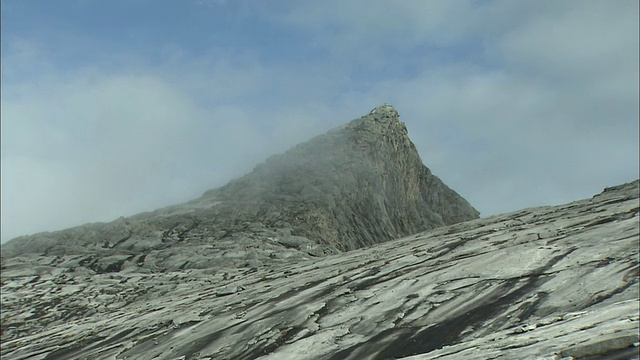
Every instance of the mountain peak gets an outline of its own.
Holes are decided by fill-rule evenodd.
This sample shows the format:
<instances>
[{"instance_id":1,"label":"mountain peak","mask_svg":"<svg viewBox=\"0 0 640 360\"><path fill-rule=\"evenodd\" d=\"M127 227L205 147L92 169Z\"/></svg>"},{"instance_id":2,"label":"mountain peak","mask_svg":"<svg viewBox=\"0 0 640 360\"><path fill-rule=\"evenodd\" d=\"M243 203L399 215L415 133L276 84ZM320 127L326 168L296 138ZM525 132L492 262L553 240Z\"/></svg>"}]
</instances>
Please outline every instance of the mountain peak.
<instances>
[{"instance_id":1,"label":"mountain peak","mask_svg":"<svg viewBox=\"0 0 640 360\"><path fill-rule=\"evenodd\" d=\"M34 251L76 253L92 247L134 249L138 252L194 246L213 246L231 236L258 243L297 236L296 250L315 256L352 250L430 229L476 218L480 215L468 202L448 187L425 166L409 137L405 124L399 121L399 114L391 105L385 104L372 110L366 115L299 145L282 154L272 156L248 174L220 188L207 191L200 199L105 224L98 224L20 239L20 245L10 242L3 249L4 254L25 252L26 243ZM185 258L186 249L176 256L182 260L164 261L164 267L180 266L184 268L210 266L210 259Z\"/></svg>"},{"instance_id":2,"label":"mountain peak","mask_svg":"<svg viewBox=\"0 0 640 360\"><path fill-rule=\"evenodd\" d=\"M297 233L317 243L341 250L350 250L437 227L477 218L479 213L461 197L449 188L424 165L414 145L409 138L405 124L399 121L399 113L390 105L386 104L371 110L368 114L297 146L283 154L272 156L264 163L257 166L254 171L220 189L213 190L204 195L212 201L233 202L234 211L253 213L259 210L262 218L271 221L283 220L292 225ZM237 206L237 199L243 199L245 205ZM298 210L291 212L292 205Z\"/></svg>"},{"instance_id":3,"label":"mountain peak","mask_svg":"<svg viewBox=\"0 0 640 360\"><path fill-rule=\"evenodd\" d=\"M369 112L369 115L376 115L385 118L392 118L397 120L399 117L399 115L396 109L390 104L385 103L385 104L379 106L373 109Z\"/></svg>"}]
</instances>

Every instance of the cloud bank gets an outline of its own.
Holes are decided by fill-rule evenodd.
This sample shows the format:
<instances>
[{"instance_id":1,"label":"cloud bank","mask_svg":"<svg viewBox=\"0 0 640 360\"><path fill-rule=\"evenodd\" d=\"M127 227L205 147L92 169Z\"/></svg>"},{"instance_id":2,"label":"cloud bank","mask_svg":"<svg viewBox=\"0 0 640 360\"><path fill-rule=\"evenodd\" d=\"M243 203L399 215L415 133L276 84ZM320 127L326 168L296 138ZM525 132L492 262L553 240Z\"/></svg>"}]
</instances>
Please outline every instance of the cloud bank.
<instances>
[{"instance_id":1,"label":"cloud bank","mask_svg":"<svg viewBox=\"0 0 640 360\"><path fill-rule=\"evenodd\" d=\"M638 178L638 3L634 1L411 1L310 2L194 1L168 8L120 4L111 6L130 13L132 20L114 10L111 18L94 21L122 22L124 29L111 35L95 32L81 20L105 5L92 1L71 3L43 14L19 2L3 2L2 88L2 242L19 235L59 229L94 221L105 221L188 200L245 173L262 160L362 114L385 102L396 106L426 165L486 216L531 206L560 203L590 196L608 186ZM17 23L21 16L37 18L41 26L29 31ZM164 28L174 12L176 16L169 31ZM150 14L157 22L139 20Z\"/></svg>"}]
</instances>

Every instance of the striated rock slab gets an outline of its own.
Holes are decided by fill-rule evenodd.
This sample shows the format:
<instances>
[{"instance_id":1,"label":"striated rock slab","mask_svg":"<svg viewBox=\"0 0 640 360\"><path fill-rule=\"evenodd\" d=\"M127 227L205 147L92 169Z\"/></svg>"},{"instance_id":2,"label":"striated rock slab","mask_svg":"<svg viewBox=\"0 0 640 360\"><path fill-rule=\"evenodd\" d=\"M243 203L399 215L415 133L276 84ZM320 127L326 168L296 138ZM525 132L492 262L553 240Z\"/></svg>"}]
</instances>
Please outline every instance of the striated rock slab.
<instances>
[{"instance_id":1,"label":"striated rock slab","mask_svg":"<svg viewBox=\"0 0 640 360\"><path fill-rule=\"evenodd\" d=\"M281 262L277 253L260 267L219 266L208 269L188 269L156 272L137 264L139 258L114 257L97 261L86 254L39 255L31 254L2 259L2 359L400 359L555 359L638 358L639 326L639 182L609 188L595 197L560 206L533 208L444 227L366 248L320 258L291 257ZM290 238L287 247L307 246L304 238ZM235 253L226 255L242 257L247 254Z\"/></svg>"}]
</instances>

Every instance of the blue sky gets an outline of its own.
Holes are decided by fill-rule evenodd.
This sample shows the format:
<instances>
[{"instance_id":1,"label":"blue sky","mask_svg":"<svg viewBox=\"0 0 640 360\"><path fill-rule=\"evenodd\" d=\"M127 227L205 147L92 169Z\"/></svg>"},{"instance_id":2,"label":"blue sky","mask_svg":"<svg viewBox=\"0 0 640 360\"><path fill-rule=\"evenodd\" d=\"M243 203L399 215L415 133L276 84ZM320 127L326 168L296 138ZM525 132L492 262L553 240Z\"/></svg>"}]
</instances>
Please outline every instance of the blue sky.
<instances>
[{"instance_id":1,"label":"blue sky","mask_svg":"<svg viewBox=\"0 0 640 360\"><path fill-rule=\"evenodd\" d=\"M2 0L2 242L19 235L59 229L94 221L105 221L188 200L245 173L267 157L364 114L384 102L395 105L426 165L486 216L532 206L557 204L591 196L608 186L637 179L638 171L638 2L622 0L530 1L337 0L317 1L199 0L111 1L89 0Z\"/></svg>"}]
</instances>

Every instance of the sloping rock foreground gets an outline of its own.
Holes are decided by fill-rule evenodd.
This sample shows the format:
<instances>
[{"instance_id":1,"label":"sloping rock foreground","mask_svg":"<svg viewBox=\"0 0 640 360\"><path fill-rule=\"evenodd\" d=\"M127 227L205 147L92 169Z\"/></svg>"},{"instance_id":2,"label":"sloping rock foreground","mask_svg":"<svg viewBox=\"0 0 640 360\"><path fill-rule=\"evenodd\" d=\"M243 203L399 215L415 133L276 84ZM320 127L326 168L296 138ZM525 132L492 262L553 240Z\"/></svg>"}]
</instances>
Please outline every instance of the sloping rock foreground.
<instances>
[{"instance_id":1,"label":"sloping rock foreground","mask_svg":"<svg viewBox=\"0 0 640 360\"><path fill-rule=\"evenodd\" d=\"M250 173L218 189L208 191L200 199L107 223L90 224L61 231L17 238L2 246L2 256L7 257L28 253L44 253L48 255L86 255L86 260L96 272L116 272L129 263L154 271L237 266L259 267L274 260L326 255L351 250L442 226L477 218L479 214L468 202L448 187L424 165L395 109L388 104L374 109L368 114L297 146L283 154L273 156Z\"/></svg>"},{"instance_id":2,"label":"sloping rock foreground","mask_svg":"<svg viewBox=\"0 0 640 360\"><path fill-rule=\"evenodd\" d=\"M2 359L397 359L621 359L638 358L639 308L639 182L609 188L595 197L561 206L533 208L444 227L343 254L251 268L177 270L155 273L131 265L117 272L95 273L83 255L26 255L4 259L2 278Z\"/></svg>"}]
</instances>

